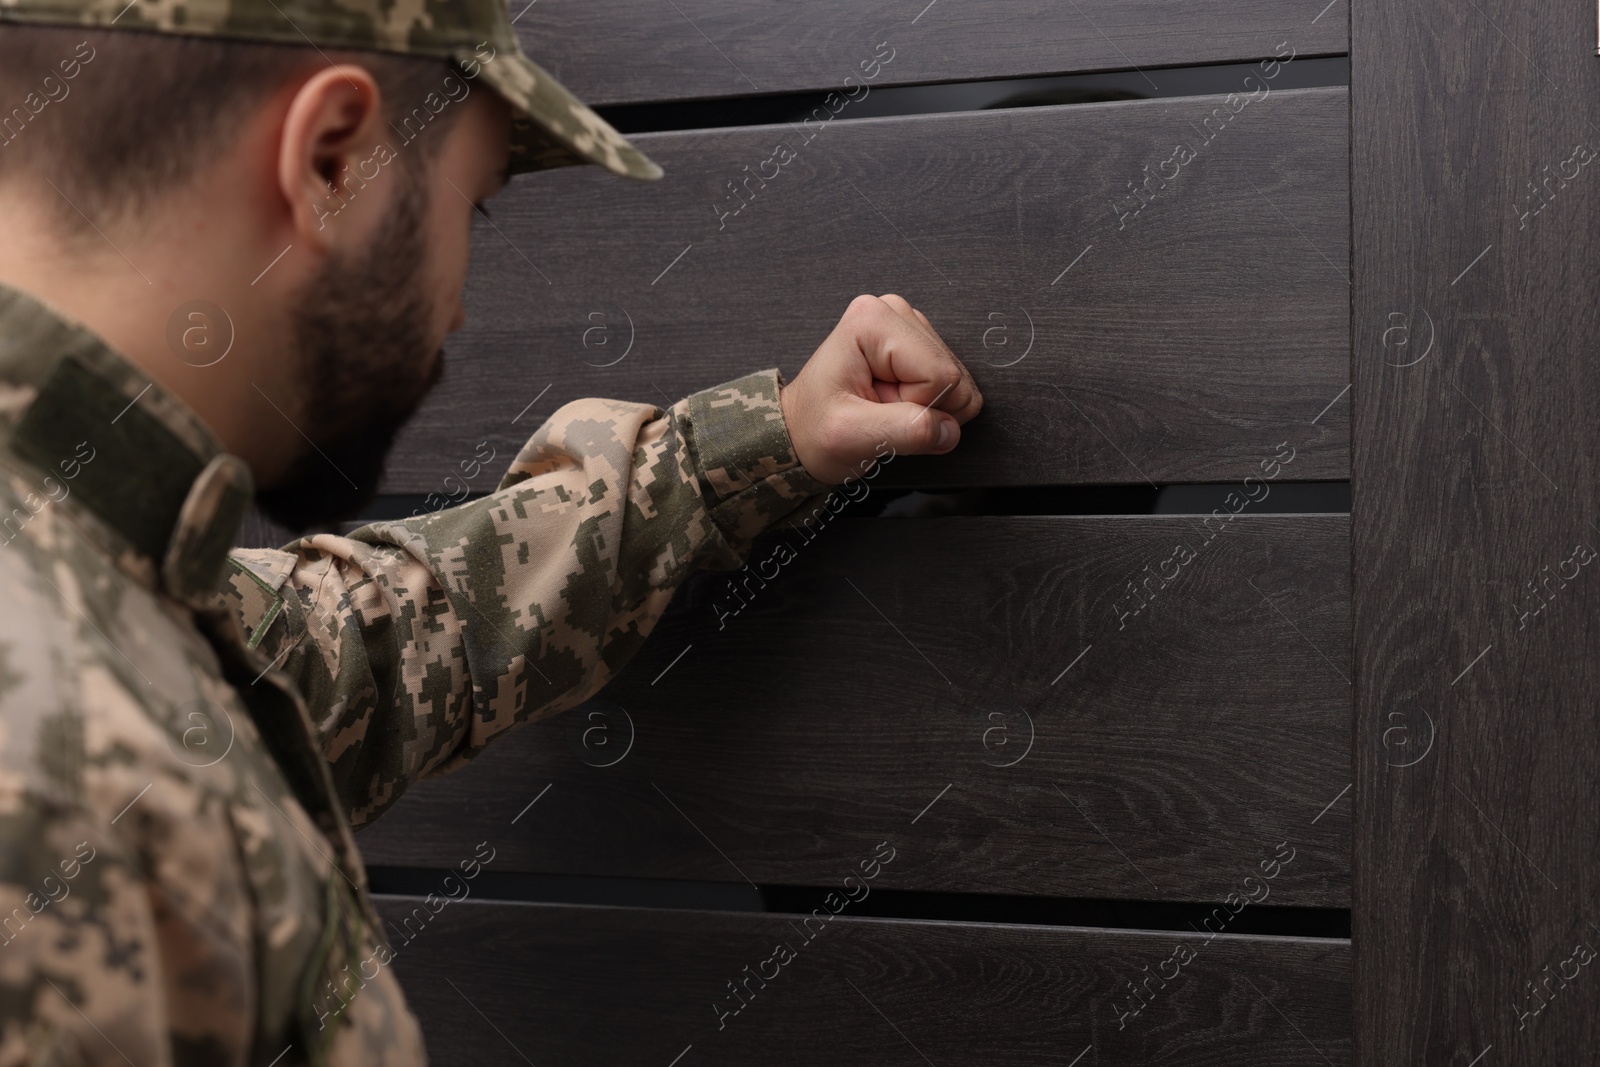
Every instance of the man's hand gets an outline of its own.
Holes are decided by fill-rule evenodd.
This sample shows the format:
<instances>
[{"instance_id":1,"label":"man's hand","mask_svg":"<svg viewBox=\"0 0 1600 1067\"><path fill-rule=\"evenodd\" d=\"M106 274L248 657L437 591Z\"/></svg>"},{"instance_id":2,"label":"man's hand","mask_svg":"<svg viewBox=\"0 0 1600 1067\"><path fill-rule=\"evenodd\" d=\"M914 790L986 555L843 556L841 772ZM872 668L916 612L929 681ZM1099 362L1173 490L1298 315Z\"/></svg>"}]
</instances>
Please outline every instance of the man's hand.
<instances>
[{"instance_id":1,"label":"man's hand","mask_svg":"<svg viewBox=\"0 0 1600 1067\"><path fill-rule=\"evenodd\" d=\"M927 318L898 295L862 296L852 301L836 327L795 378L780 390L780 404L797 457L812 476L834 486L861 472L862 462L877 458L885 441L898 454L942 454L956 447L961 427L981 410L983 398L968 371L935 332Z\"/></svg>"}]
</instances>

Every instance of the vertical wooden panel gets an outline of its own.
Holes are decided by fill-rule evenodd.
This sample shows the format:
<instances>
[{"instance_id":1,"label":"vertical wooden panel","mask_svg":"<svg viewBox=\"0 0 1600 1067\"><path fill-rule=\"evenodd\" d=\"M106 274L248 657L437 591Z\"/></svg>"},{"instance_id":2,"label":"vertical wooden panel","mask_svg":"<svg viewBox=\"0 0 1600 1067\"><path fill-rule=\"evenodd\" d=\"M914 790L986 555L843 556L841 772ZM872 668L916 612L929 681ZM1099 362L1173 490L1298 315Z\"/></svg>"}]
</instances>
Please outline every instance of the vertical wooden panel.
<instances>
[{"instance_id":1,"label":"vertical wooden panel","mask_svg":"<svg viewBox=\"0 0 1600 1067\"><path fill-rule=\"evenodd\" d=\"M1600 250L1593 235L1600 195L1600 107L1593 4L1530 5L1503 0L1403 0L1355 5L1352 50L1354 304L1353 554L1357 706L1355 908L1357 1050L1360 1064L1535 1064L1592 1062L1600 1045L1600 930L1594 901L1600 816L1597 634L1600 630L1595 418L1600 327L1594 309Z\"/></svg>"}]
</instances>

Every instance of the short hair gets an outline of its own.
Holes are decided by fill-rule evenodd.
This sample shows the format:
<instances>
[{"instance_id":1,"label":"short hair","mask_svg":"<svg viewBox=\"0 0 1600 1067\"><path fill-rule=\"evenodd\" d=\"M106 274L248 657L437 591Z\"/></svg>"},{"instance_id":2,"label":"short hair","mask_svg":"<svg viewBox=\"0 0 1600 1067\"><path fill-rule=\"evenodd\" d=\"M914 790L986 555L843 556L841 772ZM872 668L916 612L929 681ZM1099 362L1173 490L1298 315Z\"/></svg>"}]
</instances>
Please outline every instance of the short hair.
<instances>
[{"instance_id":1,"label":"short hair","mask_svg":"<svg viewBox=\"0 0 1600 1067\"><path fill-rule=\"evenodd\" d=\"M89 231L89 221L130 216L194 177L198 162L230 149L246 117L291 79L332 62L355 62L370 71L379 88L387 119L410 115L430 93L437 94L456 69L448 59L130 30L0 23L0 183L24 171L48 179L64 195L58 216L68 234ZM462 109L446 108L440 113L421 112L426 124L398 154L413 168L432 157Z\"/></svg>"}]
</instances>

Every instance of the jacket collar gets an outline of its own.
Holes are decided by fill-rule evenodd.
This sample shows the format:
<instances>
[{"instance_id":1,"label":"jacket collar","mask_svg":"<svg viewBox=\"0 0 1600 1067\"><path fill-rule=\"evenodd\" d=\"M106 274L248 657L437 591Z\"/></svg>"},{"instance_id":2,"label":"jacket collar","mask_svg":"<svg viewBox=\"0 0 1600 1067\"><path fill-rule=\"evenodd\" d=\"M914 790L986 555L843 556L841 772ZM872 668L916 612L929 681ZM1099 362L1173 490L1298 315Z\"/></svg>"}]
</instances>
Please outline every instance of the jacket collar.
<instances>
[{"instance_id":1,"label":"jacket collar","mask_svg":"<svg viewBox=\"0 0 1600 1067\"><path fill-rule=\"evenodd\" d=\"M0 285L0 459L40 486L40 492L61 507L90 512L113 541L112 552L134 574L190 606L204 607L219 587L224 565L254 492L247 464L227 452L200 419L177 397L95 336L19 290Z\"/></svg>"}]
</instances>

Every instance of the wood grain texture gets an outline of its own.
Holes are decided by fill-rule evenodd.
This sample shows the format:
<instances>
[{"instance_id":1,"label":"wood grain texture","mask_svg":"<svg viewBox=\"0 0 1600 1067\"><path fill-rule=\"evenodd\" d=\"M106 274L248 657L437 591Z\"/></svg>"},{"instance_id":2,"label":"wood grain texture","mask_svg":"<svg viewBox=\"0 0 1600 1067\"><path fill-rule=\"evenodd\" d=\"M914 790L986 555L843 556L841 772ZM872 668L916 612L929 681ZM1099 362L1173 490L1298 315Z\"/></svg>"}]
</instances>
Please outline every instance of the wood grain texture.
<instances>
[{"instance_id":1,"label":"wood grain texture","mask_svg":"<svg viewBox=\"0 0 1600 1067\"><path fill-rule=\"evenodd\" d=\"M882 41L894 47L894 59L872 84L889 85L1225 62L1267 56L1285 39L1310 56L1343 53L1348 48L1347 8L1284 0L1206 0L1178 5L1152 0L1080 0L1069 5L1035 0L990 0L978 6L923 0L887 5L834 0L752 3L747 0L708 0L658 5L626 0L542 0L536 5L512 4L523 49L590 105L840 89Z\"/></svg>"},{"instance_id":2,"label":"wood grain texture","mask_svg":"<svg viewBox=\"0 0 1600 1067\"><path fill-rule=\"evenodd\" d=\"M561 403L591 395L667 404L684 394L774 364L793 377L858 294L898 292L924 311L979 381L988 405L950 456L901 460L884 473L885 484L933 486L1236 481L1252 470L1264 447L1288 439L1300 450L1294 478L1342 480L1348 472L1348 210L1348 90L1339 87L1271 91L1232 114L1223 97L1196 97L843 122L823 127L809 144L790 125L640 136L639 142L668 171L661 183L633 184L589 166L542 173L516 182L495 201L493 223L476 222L466 328L455 337L444 383L397 443L384 486L389 493L434 493L483 440L507 456ZM780 141L799 153L745 203L724 184L762 168ZM726 198L745 207L724 219L713 208ZM1130 184L1152 175L1143 208ZM1197 154L1181 166L1173 154L1180 142Z\"/></svg>"},{"instance_id":3,"label":"wood grain texture","mask_svg":"<svg viewBox=\"0 0 1600 1067\"><path fill-rule=\"evenodd\" d=\"M1596 900L1600 861L1600 693L1597 475L1600 322L1593 299L1600 258L1594 223L1600 200L1596 99L1600 97L1594 6L1404 0L1355 6L1355 333L1356 461L1353 477L1358 848L1354 916L1359 1063L1375 1066L1414 1062L1504 1064L1592 1063L1600 1046L1600 982L1589 954L1600 946Z\"/></svg>"},{"instance_id":4,"label":"wood grain texture","mask_svg":"<svg viewBox=\"0 0 1600 1067\"><path fill-rule=\"evenodd\" d=\"M1080 928L853 918L846 912L801 928L802 916L458 901L433 909L420 897L379 897L396 953L394 965L436 1065L500 1063L740 1065L907 1065L979 1063L992 1067L1086 1064L1326 1067L1350 1062L1349 941L1098 930ZM1138 1014L1128 1016L1130 985L1147 979L1150 999ZM1168 962L1181 942L1194 954L1186 966ZM727 987L736 980L750 982L742 1002Z\"/></svg>"},{"instance_id":5,"label":"wood grain texture","mask_svg":"<svg viewBox=\"0 0 1600 1067\"><path fill-rule=\"evenodd\" d=\"M1347 907L1349 846L1348 767L1348 520L1344 515L1238 516L1225 526L1192 517L836 519L808 540L790 531L757 543L750 571L704 575L684 587L633 662L593 702L506 735L462 772L419 784L359 836L368 863L446 868L486 838L499 850L496 870L827 885L869 845L892 834L904 856L882 880L890 888L1178 901L1222 901L1284 841L1297 855L1272 882L1273 903ZM755 585L782 543L793 557L763 589ZM727 583L754 574L741 611ZM1128 585L1148 582L1149 598L1135 615Z\"/></svg>"}]
</instances>

